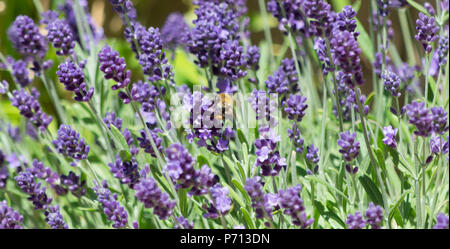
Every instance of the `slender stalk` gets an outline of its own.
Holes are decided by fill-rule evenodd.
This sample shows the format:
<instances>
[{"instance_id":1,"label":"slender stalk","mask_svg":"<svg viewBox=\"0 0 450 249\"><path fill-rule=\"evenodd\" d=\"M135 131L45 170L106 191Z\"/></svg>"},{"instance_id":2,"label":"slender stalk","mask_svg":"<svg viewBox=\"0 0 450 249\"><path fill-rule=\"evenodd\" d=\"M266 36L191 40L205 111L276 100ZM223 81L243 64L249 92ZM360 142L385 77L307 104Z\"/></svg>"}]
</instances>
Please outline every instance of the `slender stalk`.
<instances>
[{"instance_id":1,"label":"slender stalk","mask_svg":"<svg viewBox=\"0 0 450 249\"><path fill-rule=\"evenodd\" d=\"M420 167L419 163L417 159L417 142L416 140L414 143L414 150L413 154L415 155L414 158L414 162L416 170L415 183L415 187L416 207L416 228L422 228L422 220L421 201L421 193L420 189L419 180L418 178L420 173ZM417 140L417 136L416 139Z\"/></svg>"},{"instance_id":2,"label":"slender stalk","mask_svg":"<svg viewBox=\"0 0 450 249\"><path fill-rule=\"evenodd\" d=\"M98 113L95 108L93 104L92 105L92 100L90 100L87 102L97 120L97 123L105 140L105 143L107 148L107 152L113 163L114 161L114 155L112 154L114 150L112 149L111 142L107 134L107 133L109 130L103 120ZM111 138L113 138L112 134L110 134ZM106 133L105 131L106 129Z\"/></svg>"},{"instance_id":3,"label":"slender stalk","mask_svg":"<svg viewBox=\"0 0 450 249\"><path fill-rule=\"evenodd\" d=\"M360 96L359 89L356 89L355 91L357 103L361 121L361 126L362 124L364 138L365 142L371 162L377 176L382 192L383 205L384 207L386 223L388 223L387 221L387 217L389 213L388 210L389 208L387 200L387 195L383 180L382 179L377 165L374 157L367 132L367 130L365 122L365 116L364 111L361 104L359 100Z\"/></svg>"},{"instance_id":4,"label":"slender stalk","mask_svg":"<svg viewBox=\"0 0 450 249\"><path fill-rule=\"evenodd\" d=\"M264 0L258 0L258 3L261 14L264 21L264 30L265 40L268 42L270 59L269 64L271 69L274 69L275 64L273 63L275 62L273 50L273 44L272 37L268 20L269 20Z\"/></svg>"}]
</instances>

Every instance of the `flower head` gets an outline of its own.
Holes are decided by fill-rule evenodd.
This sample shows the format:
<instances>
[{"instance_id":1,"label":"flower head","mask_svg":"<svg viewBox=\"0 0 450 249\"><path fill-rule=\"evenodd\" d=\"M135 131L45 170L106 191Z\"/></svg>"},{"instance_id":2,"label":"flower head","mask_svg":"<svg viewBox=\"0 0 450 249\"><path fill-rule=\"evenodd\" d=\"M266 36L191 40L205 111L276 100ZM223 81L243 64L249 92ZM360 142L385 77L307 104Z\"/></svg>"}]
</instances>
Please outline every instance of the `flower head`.
<instances>
[{"instance_id":1,"label":"flower head","mask_svg":"<svg viewBox=\"0 0 450 249\"><path fill-rule=\"evenodd\" d=\"M47 42L44 36L40 34L39 29L32 19L27 16L18 15L15 20L11 26L8 31L8 37L12 42L15 49L21 54L26 57L32 57L36 56L42 58L46 53L48 48L47 46Z\"/></svg>"},{"instance_id":2,"label":"flower head","mask_svg":"<svg viewBox=\"0 0 450 249\"><path fill-rule=\"evenodd\" d=\"M367 223L373 228L371 229L379 229L381 228L380 225L382 223L383 219L383 212L382 208L378 205L376 206L371 202L365 214Z\"/></svg>"},{"instance_id":3,"label":"flower head","mask_svg":"<svg viewBox=\"0 0 450 249\"><path fill-rule=\"evenodd\" d=\"M125 227L128 223L128 215L125 209L120 204L117 200L117 194L112 194L105 179L101 185L97 185L94 189L98 200L102 205L103 211L106 216L108 220L114 222L113 227L116 228L120 228Z\"/></svg>"},{"instance_id":4,"label":"flower head","mask_svg":"<svg viewBox=\"0 0 450 249\"><path fill-rule=\"evenodd\" d=\"M396 136L398 132L398 128L393 129L391 125L390 125L383 128L383 132L384 136L383 140L382 140L384 144L388 145L390 147L395 149L397 146Z\"/></svg>"},{"instance_id":5,"label":"flower head","mask_svg":"<svg viewBox=\"0 0 450 249\"><path fill-rule=\"evenodd\" d=\"M416 21L416 29L418 33L415 35L415 39L419 41L422 45L425 50L426 53L430 53L433 49L432 44L439 36L438 35L439 28L437 25L434 17L429 17L423 13L419 12L419 17Z\"/></svg>"},{"instance_id":6,"label":"flower head","mask_svg":"<svg viewBox=\"0 0 450 249\"><path fill-rule=\"evenodd\" d=\"M19 90L14 90L10 99L12 105L19 109L21 115L28 119L35 127L39 128L41 132L45 131L52 120L52 117L42 112L41 107L38 101L39 93L35 88L31 89L30 93L23 88Z\"/></svg>"},{"instance_id":7,"label":"flower head","mask_svg":"<svg viewBox=\"0 0 450 249\"><path fill-rule=\"evenodd\" d=\"M341 148L339 151L344 157L346 161L350 162L354 160L359 154L360 149L360 145L358 141L356 141L356 133L351 134L350 131L348 131L340 133L340 139L338 139L337 143Z\"/></svg>"},{"instance_id":8,"label":"flower head","mask_svg":"<svg viewBox=\"0 0 450 249\"><path fill-rule=\"evenodd\" d=\"M119 53L111 48L106 44L103 48L98 55L100 67L100 69L105 75L105 79L112 79L119 84L112 86L112 90L117 90L121 88L124 88L128 86L130 82L130 71L126 69L126 65L124 57L119 57Z\"/></svg>"},{"instance_id":9,"label":"flower head","mask_svg":"<svg viewBox=\"0 0 450 249\"><path fill-rule=\"evenodd\" d=\"M75 43L71 28L66 21L60 19L52 21L48 24L48 33L47 37L54 47L60 49L55 52L59 55L63 55L66 56L72 54L75 46Z\"/></svg>"},{"instance_id":10,"label":"flower head","mask_svg":"<svg viewBox=\"0 0 450 249\"><path fill-rule=\"evenodd\" d=\"M355 214L350 214L347 216L347 220L346 223L348 227L348 229L362 229L366 227L366 222L363 218L360 212L356 212Z\"/></svg>"},{"instance_id":11,"label":"flower head","mask_svg":"<svg viewBox=\"0 0 450 249\"><path fill-rule=\"evenodd\" d=\"M58 153L60 153L65 156L70 157L78 161L86 159L89 152L90 147L85 144L84 138L80 138L80 134L67 125L61 125L57 133L57 139L53 140L53 144Z\"/></svg>"},{"instance_id":12,"label":"flower head","mask_svg":"<svg viewBox=\"0 0 450 249\"><path fill-rule=\"evenodd\" d=\"M4 201L0 201L0 229L20 229L22 228L23 216L21 215L16 211L9 207L5 199Z\"/></svg>"},{"instance_id":13,"label":"flower head","mask_svg":"<svg viewBox=\"0 0 450 249\"><path fill-rule=\"evenodd\" d=\"M60 210L59 206L57 205L55 206L50 206L44 213L46 222L53 228L51 229L67 229L69 228L67 224L65 222L59 210Z\"/></svg>"},{"instance_id":14,"label":"flower head","mask_svg":"<svg viewBox=\"0 0 450 249\"><path fill-rule=\"evenodd\" d=\"M74 100L81 102L88 102L92 98L94 91L93 87L88 90L87 87L82 69L77 65L70 59L67 59L66 61L58 66L58 71L55 73L59 76L59 81L64 84L66 90L73 91L75 94Z\"/></svg>"}]
</instances>

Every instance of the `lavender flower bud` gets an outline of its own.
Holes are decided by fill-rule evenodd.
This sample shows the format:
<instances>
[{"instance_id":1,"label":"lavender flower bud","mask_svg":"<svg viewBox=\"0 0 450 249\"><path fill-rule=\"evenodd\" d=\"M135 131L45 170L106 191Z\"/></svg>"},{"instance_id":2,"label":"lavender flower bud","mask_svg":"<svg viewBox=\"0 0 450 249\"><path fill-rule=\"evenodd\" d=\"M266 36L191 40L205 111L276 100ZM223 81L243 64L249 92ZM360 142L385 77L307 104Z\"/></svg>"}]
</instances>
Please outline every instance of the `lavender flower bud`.
<instances>
[{"instance_id":1,"label":"lavender flower bud","mask_svg":"<svg viewBox=\"0 0 450 249\"><path fill-rule=\"evenodd\" d=\"M447 216L443 213L439 213L437 217L437 222L435 226L434 225L434 229L449 229L449 217Z\"/></svg>"},{"instance_id":2,"label":"lavender flower bud","mask_svg":"<svg viewBox=\"0 0 450 249\"><path fill-rule=\"evenodd\" d=\"M128 215L125 209L120 204L117 200L117 194L112 194L105 179L100 187L98 184L94 189L99 201L102 205L104 214L105 214L108 220L114 222L113 227L116 228L120 228L125 227L128 223Z\"/></svg>"},{"instance_id":3,"label":"lavender flower bud","mask_svg":"<svg viewBox=\"0 0 450 249\"><path fill-rule=\"evenodd\" d=\"M425 102L420 102L414 101L410 104L406 105L407 110L407 114L409 117L409 123L414 124L417 130L413 132L418 136L422 136L427 137L429 136L433 126L433 116L432 116L427 108L425 108Z\"/></svg>"},{"instance_id":4,"label":"lavender flower bud","mask_svg":"<svg viewBox=\"0 0 450 249\"><path fill-rule=\"evenodd\" d=\"M366 227L366 222L363 218L360 212L356 212L353 216L353 214L349 214L347 217L347 219L346 223L348 227L348 229L362 229Z\"/></svg>"},{"instance_id":5,"label":"lavender flower bud","mask_svg":"<svg viewBox=\"0 0 450 249\"><path fill-rule=\"evenodd\" d=\"M381 76L384 81L384 86L385 90L390 91L390 92L393 97L400 97L401 93L400 92L400 83L401 83L400 79L397 74L394 73L390 71L387 71Z\"/></svg>"},{"instance_id":6,"label":"lavender flower bud","mask_svg":"<svg viewBox=\"0 0 450 249\"><path fill-rule=\"evenodd\" d=\"M382 208L378 205L376 206L371 202L365 214L366 218L367 218L367 222L371 227L373 229L379 229L381 228L380 224L382 223L383 219L383 212Z\"/></svg>"},{"instance_id":7,"label":"lavender flower bud","mask_svg":"<svg viewBox=\"0 0 450 249\"><path fill-rule=\"evenodd\" d=\"M192 229L194 228L194 224L191 220L191 222L187 219L182 216L181 216L176 219L177 223L174 227L174 229Z\"/></svg>"},{"instance_id":8,"label":"lavender flower bud","mask_svg":"<svg viewBox=\"0 0 450 249\"><path fill-rule=\"evenodd\" d=\"M419 41L422 45L425 50L426 53L430 53L433 49L431 43L435 41L439 37L438 34L439 28L436 23L434 17L429 17L423 13L419 12L419 17L416 21L416 29L418 33L415 35L415 39Z\"/></svg>"},{"instance_id":9,"label":"lavender flower bud","mask_svg":"<svg viewBox=\"0 0 450 249\"><path fill-rule=\"evenodd\" d=\"M154 214L158 216L162 220L166 219L173 214L173 209L177 202L171 200L167 194L162 192L157 185L156 181L153 178L149 177L142 180L133 187L136 192L136 197L140 202L144 203L144 208L154 208Z\"/></svg>"},{"instance_id":10,"label":"lavender flower bud","mask_svg":"<svg viewBox=\"0 0 450 249\"><path fill-rule=\"evenodd\" d=\"M117 115L113 112L107 112L104 118L103 119L104 122L108 128L109 129L111 129L111 124L115 126L119 131L122 129L122 119L121 119L118 117L115 116Z\"/></svg>"},{"instance_id":11,"label":"lavender flower bud","mask_svg":"<svg viewBox=\"0 0 450 249\"><path fill-rule=\"evenodd\" d=\"M166 20L164 25L161 30L161 37L163 41L165 47L175 52L175 49L179 46L183 48L186 46L187 38L187 33L190 31L188 26L184 19L183 15L178 12L174 12L169 15Z\"/></svg>"},{"instance_id":12,"label":"lavender flower bud","mask_svg":"<svg viewBox=\"0 0 450 249\"><path fill-rule=\"evenodd\" d=\"M306 103L306 97L302 96L300 94L296 95L292 95L288 98L286 102L286 106L283 110L288 114L288 118L295 121L300 122L302 122L301 121L305 114L305 112L308 106Z\"/></svg>"},{"instance_id":13,"label":"lavender flower bud","mask_svg":"<svg viewBox=\"0 0 450 249\"><path fill-rule=\"evenodd\" d=\"M301 185L296 186L292 187L285 190L279 190L279 199L280 207L284 209L284 213L291 216L294 225L300 226L300 228L305 229L313 223L313 219L307 219L305 212L304 202L300 196Z\"/></svg>"},{"instance_id":14,"label":"lavender flower bud","mask_svg":"<svg viewBox=\"0 0 450 249\"><path fill-rule=\"evenodd\" d=\"M48 40L52 43L54 47L60 49L56 51L57 55L67 56L73 53L73 51L75 44L74 38L70 27L65 20L56 20L48 23Z\"/></svg>"},{"instance_id":15,"label":"lavender flower bud","mask_svg":"<svg viewBox=\"0 0 450 249\"><path fill-rule=\"evenodd\" d=\"M0 202L0 229L22 229L23 216L21 215L16 211L9 207L6 201L6 200Z\"/></svg>"},{"instance_id":16,"label":"lavender flower bud","mask_svg":"<svg viewBox=\"0 0 450 249\"><path fill-rule=\"evenodd\" d=\"M337 143L341 148L339 151L344 157L346 161L350 162L354 160L354 159L358 157L360 149L360 146L358 141L356 141L356 133L351 134L350 131L348 131L340 133L340 139L338 139Z\"/></svg>"},{"instance_id":17,"label":"lavender flower bud","mask_svg":"<svg viewBox=\"0 0 450 249\"><path fill-rule=\"evenodd\" d=\"M78 161L86 159L89 152L89 146L85 144L84 138L80 138L80 134L67 125L61 125L57 133L57 139L53 140L53 144L57 152L67 157L71 157Z\"/></svg>"},{"instance_id":18,"label":"lavender flower bud","mask_svg":"<svg viewBox=\"0 0 450 249\"><path fill-rule=\"evenodd\" d=\"M121 88L125 88L129 85L130 81L130 71L126 69L126 65L124 57L119 57L119 53L111 48L106 44L103 48L98 55L100 65L100 69L105 75L105 79L112 79L119 84L112 86L112 90L117 90Z\"/></svg>"},{"instance_id":19,"label":"lavender flower bud","mask_svg":"<svg viewBox=\"0 0 450 249\"><path fill-rule=\"evenodd\" d=\"M62 216L59 211L60 209L58 205L54 206L51 206L47 208L49 209L45 211L44 214L46 216L45 220L52 228L53 229L67 229L69 228L67 224L65 222Z\"/></svg>"},{"instance_id":20,"label":"lavender flower bud","mask_svg":"<svg viewBox=\"0 0 450 249\"><path fill-rule=\"evenodd\" d=\"M35 88L30 89L31 94L26 91L23 88L19 90L14 90L10 99L12 105L19 109L21 115L28 119L35 127L39 128L41 132L45 131L52 120L52 117L42 112L41 107L38 101L39 93Z\"/></svg>"},{"instance_id":21,"label":"lavender flower bud","mask_svg":"<svg viewBox=\"0 0 450 249\"><path fill-rule=\"evenodd\" d=\"M397 146L396 136L398 132L398 128L393 129L391 125L388 126L383 128L383 130L384 138L382 139L383 143L392 148L395 149Z\"/></svg>"},{"instance_id":22,"label":"lavender flower bud","mask_svg":"<svg viewBox=\"0 0 450 249\"><path fill-rule=\"evenodd\" d=\"M231 205L232 203L230 198L228 197L229 191L227 187L222 187L219 182L212 187L210 189L210 193L213 200L214 207L216 208L219 213L220 211L220 215L224 215L225 214L231 209Z\"/></svg>"},{"instance_id":23,"label":"lavender flower bud","mask_svg":"<svg viewBox=\"0 0 450 249\"><path fill-rule=\"evenodd\" d=\"M139 171L138 164L135 158L133 157L132 156L131 160L127 161L121 159L120 155L116 155L116 160L114 163L110 163L107 165L111 168L111 172L114 176L115 177L120 180L122 184L127 184L132 188L133 188L135 184L139 182L140 176Z\"/></svg>"},{"instance_id":24,"label":"lavender flower bud","mask_svg":"<svg viewBox=\"0 0 450 249\"><path fill-rule=\"evenodd\" d=\"M80 67L73 63L71 59L67 59L66 61L58 66L58 71L55 73L59 76L59 81L65 85L65 89L69 91L73 91L75 94L74 100L81 102L87 102L91 99L94 92L94 88L93 87L87 90L87 85L85 81L84 75Z\"/></svg>"},{"instance_id":25,"label":"lavender flower bud","mask_svg":"<svg viewBox=\"0 0 450 249\"><path fill-rule=\"evenodd\" d=\"M12 43L14 48L21 54L26 57L35 57L43 58L47 51L47 43L43 35L39 33L39 29L32 19L27 16L18 15L15 20L11 26L8 31L8 36Z\"/></svg>"},{"instance_id":26,"label":"lavender flower bud","mask_svg":"<svg viewBox=\"0 0 450 249\"><path fill-rule=\"evenodd\" d=\"M433 107L431 108L432 118L432 126L433 132L443 135L442 134L449 130L449 126L447 125L448 117L448 113L441 107Z\"/></svg>"}]
</instances>

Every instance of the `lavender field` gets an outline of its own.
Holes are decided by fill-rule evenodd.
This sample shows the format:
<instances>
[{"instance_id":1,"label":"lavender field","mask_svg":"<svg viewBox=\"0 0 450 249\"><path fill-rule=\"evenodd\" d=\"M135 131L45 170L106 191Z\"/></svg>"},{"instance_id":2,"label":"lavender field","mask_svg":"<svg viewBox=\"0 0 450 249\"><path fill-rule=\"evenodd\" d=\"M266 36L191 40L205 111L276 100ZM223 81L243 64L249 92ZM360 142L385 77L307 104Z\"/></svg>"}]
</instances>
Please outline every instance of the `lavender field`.
<instances>
[{"instance_id":1,"label":"lavender field","mask_svg":"<svg viewBox=\"0 0 450 249\"><path fill-rule=\"evenodd\" d=\"M358 1L336 0L203 0L183 1L188 11L169 13L160 27L145 24L151 9L140 9L145 3L136 0L1 0L0 5L0 223L0 229L327 229L449 229L449 40L449 1L389 0Z\"/></svg>"}]
</instances>

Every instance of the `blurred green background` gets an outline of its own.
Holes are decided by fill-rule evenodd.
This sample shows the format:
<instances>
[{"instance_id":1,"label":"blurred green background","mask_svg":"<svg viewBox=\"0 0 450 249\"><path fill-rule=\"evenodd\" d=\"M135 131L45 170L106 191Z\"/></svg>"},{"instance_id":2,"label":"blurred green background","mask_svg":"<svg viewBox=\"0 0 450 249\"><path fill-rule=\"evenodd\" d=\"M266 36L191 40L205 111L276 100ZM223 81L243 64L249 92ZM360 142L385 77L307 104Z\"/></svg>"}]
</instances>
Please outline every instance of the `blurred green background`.
<instances>
[{"instance_id":1,"label":"blurred green background","mask_svg":"<svg viewBox=\"0 0 450 249\"><path fill-rule=\"evenodd\" d=\"M132 72L134 80L140 78L139 67L128 45L123 39L123 28L121 19L113 10L108 0L88 0L89 10L95 23L103 28L107 41L113 45L126 60ZM7 36L7 29L18 15L28 15L36 21L40 18L33 1L40 1L44 10L52 9L56 10L65 0L0 0L0 50L5 56L10 55L18 60L19 55L15 52ZM189 25L194 17L193 11L194 7L191 0L132 0L137 10L138 18L141 23L146 26L162 27L168 15L176 11L183 13ZM358 11L357 17L367 32L369 32L370 0L329 0L335 11L340 11L344 5L353 5ZM249 9L251 40L253 44L258 44L264 37L263 27L264 23L259 11L258 0L248 0L247 4ZM392 11L389 17L392 21L395 34L393 43L397 48L400 57L404 62L408 58L407 53L414 53L415 62L420 61L420 55L415 51L406 51L397 11ZM52 78L59 89L59 94L70 99L70 94L63 90L62 85L58 83L55 72L60 60L51 49L46 57L54 60L54 66L48 74ZM274 42L274 49L275 55L283 42L283 37L277 28L277 21L271 16L269 21ZM362 59L366 83L363 90L368 94L372 89L371 63L366 55ZM9 102L4 98L0 97L0 111L5 112L14 119L18 118L15 108L11 108ZM46 91L41 91L40 101L45 110L50 113L54 112L47 95ZM10 75L6 72L0 72L0 79L10 81ZM412 21L417 18L417 11L410 6ZM38 88L42 87L39 79L35 78L33 85ZM415 34L413 23L409 23L411 38ZM422 5L425 0L415 0ZM360 45L364 42L359 38ZM432 1L433 7L436 1ZM184 80L183 76L177 75Z\"/></svg>"}]
</instances>

